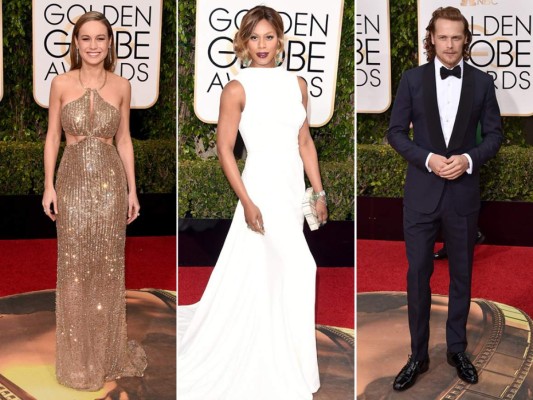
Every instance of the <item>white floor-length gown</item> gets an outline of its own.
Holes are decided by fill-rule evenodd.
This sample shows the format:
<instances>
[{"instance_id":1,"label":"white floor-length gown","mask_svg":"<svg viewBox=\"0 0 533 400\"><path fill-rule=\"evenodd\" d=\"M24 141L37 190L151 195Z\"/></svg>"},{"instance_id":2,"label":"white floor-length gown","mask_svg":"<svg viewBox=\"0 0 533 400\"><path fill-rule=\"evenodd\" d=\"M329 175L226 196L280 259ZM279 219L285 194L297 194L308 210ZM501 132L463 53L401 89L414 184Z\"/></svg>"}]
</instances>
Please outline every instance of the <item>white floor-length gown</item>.
<instances>
[{"instance_id":1,"label":"white floor-length gown","mask_svg":"<svg viewBox=\"0 0 533 400\"><path fill-rule=\"evenodd\" d=\"M310 400L320 385L318 372L314 318L316 266L303 234L302 198L305 190L302 161L298 150L298 133L306 117L297 77L278 66L277 68L249 68L242 70L236 78L244 88L246 100L239 127L248 153L242 178L251 199L261 209L266 234L261 235L248 229L240 201L237 206L228 235L207 287L199 303L178 308L178 400Z\"/></svg>"}]
</instances>

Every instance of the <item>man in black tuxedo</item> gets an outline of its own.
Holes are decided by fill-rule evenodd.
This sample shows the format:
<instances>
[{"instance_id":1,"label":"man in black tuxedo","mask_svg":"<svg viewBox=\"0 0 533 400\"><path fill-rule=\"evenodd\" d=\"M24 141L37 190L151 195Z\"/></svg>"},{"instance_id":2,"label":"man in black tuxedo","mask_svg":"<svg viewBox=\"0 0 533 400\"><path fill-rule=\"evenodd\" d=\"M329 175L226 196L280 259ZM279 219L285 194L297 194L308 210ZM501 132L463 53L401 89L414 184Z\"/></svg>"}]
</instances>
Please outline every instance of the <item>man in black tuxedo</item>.
<instances>
[{"instance_id":1,"label":"man in black tuxedo","mask_svg":"<svg viewBox=\"0 0 533 400\"><path fill-rule=\"evenodd\" d=\"M469 383L478 383L477 371L465 353L467 347L466 326L470 306L472 262L480 203L479 172L482 165L497 154L503 138L500 113L492 78L487 74L467 64L472 37L467 21L457 8L448 7L435 10L427 29L424 45L429 63L405 72L400 82L392 111L387 138L392 147L408 161L404 195L404 234L408 261L407 288L409 325L411 337L411 354L406 364L395 379L393 386L394 390L405 390L414 384L418 376L429 369L428 345L431 298L430 280L433 270L433 249L437 233L442 229L448 251L450 279L448 319L446 327L447 355L448 362L457 368L458 377ZM483 140L476 144L476 130L479 122L482 128ZM411 123L413 128L412 140L409 135Z\"/></svg>"}]
</instances>

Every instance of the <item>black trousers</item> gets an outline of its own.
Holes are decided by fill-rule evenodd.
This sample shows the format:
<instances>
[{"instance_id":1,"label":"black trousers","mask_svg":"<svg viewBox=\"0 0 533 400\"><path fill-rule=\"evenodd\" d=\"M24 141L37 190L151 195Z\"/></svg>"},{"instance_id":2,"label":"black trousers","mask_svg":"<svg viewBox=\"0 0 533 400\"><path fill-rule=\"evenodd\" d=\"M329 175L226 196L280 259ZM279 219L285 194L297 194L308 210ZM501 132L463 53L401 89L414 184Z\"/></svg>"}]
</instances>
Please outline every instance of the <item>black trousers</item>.
<instances>
[{"instance_id":1,"label":"black trousers","mask_svg":"<svg viewBox=\"0 0 533 400\"><path fill-rule=\"evenodd\" d=\"M465 351L467 346L466 331L466 326L471 300L471 286L473 254L477 230L478 212L463 216L456 213L448 182L436 210L430 214L423 214L404 207L404 235L409 266L407 276L408 315L411 340L411 355L414 360L423 360L428 358L429 328L431 301L430 279L434 268L433 254L435 241L438 233L441 229L445 240L448 254L450 279L448 314L446 328L446 338L448 351L453 352Z\"/></svg>"}]
</instances>

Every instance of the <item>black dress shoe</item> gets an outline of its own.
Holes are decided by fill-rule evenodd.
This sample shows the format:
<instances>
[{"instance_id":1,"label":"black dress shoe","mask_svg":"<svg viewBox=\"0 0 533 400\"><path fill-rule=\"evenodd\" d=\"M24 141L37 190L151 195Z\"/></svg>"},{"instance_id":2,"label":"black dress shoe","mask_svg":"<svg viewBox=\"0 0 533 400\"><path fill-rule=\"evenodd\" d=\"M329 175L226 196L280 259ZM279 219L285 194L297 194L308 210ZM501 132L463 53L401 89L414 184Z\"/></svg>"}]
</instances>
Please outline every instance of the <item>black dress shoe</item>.
<instances>
[{"instance_id":1,"label":"black dress shoe","mask_svg":"<svg viewBox=\"0 0 533 400\"><path fill-rule=\"evenodd\" d=\"M464 352L453 353L447 352L447 360L450 365L456 367L458 376L460 379L468 383L473 384L478 383L478 375L476 369L467 356Z\"/></svg>"},{"instance_id":2,"label":"black dress shoe","mask_svg":"<svg viewBox=\"0 0 533 400\"><path fill-rule=\"evenodd\" d=\"M445 244L441 249L434 253L433 256L435 260L443 259L447 258L447 250Z\"/></svg>"},{"instance_id":3,"label":"black dress shoe","mask_svg":"<svg viewBox=\"0 0 533 400\"><path fill-rule=\"evenodd\" d=\"M409 356L408 362L402 369L396 377L393 385L393 389L398 391L402 391L407 389L414 385L418 376L419 375L429 370L429 359L421 361L415 361Z\"/></svg>"},{"instance_id":4,"label":"black dress shoe","mask_svg":"<svg viewBox=\"0 0 533 400\"><path fill-rule=\"evenodd\" d=\"M477 232L476 240L475 244L482 244L485 240L486 238L484 234L480 231Z\"/></svg>"}]
</instances>

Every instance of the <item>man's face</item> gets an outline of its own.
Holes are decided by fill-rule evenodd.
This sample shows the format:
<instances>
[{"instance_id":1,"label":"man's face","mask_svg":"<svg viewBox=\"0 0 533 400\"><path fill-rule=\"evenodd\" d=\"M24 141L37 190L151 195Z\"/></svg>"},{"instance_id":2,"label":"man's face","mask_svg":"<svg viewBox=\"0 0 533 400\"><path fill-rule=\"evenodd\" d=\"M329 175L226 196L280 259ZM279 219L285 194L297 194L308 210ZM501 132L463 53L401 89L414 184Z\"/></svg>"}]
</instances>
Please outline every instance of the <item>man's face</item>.
<instances>
[{"instance_id":1,"label":"man's face","mask_svg":"<svg viewBox=\"0 0 533 400\"><path fill-rule=\"evenodd\" d=\"M451 68L455 66L461 60L464 46L467 40L463 32L464 28L462 21L453 21L446 19L438 18L435 23L435 32L431 36L432 43L435 47L436 55L438 58L446 67Z\"/></svg>"}]
</instances>

